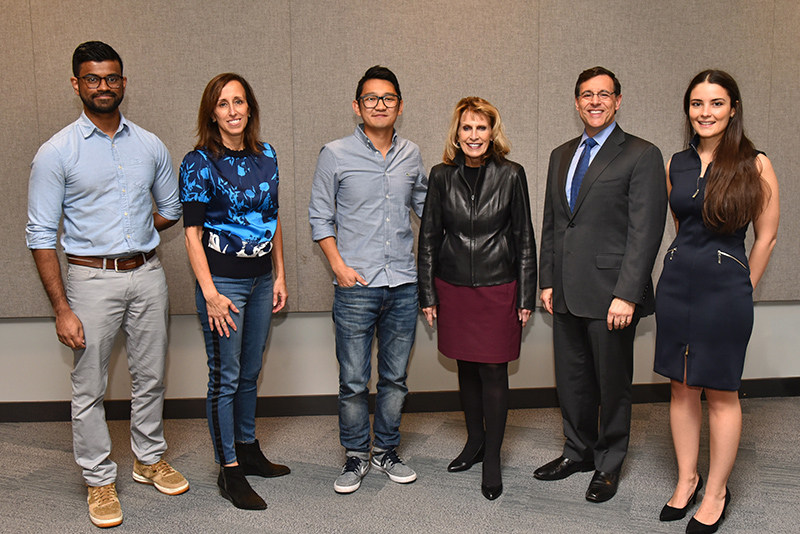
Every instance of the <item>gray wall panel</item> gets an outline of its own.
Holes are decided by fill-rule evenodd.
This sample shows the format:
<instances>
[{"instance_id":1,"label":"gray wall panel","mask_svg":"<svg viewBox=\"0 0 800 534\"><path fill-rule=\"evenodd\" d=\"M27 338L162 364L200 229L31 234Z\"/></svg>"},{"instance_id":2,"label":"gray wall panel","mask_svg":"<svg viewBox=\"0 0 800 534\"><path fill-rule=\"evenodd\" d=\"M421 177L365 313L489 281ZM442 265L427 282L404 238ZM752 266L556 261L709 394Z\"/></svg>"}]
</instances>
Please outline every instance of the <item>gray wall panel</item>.
<instances>
[{"instance_id":1,"label":"gray wall panel","mask_svg":"<svg viewBox=\"0 0 800 534\"><path fill-rule=\"evenodd\" d=\"M184 155L194 145L197 111L203 89L210 79L221 72L232 71L242 74L252 85L261 108L262 137L277 149L281 173L280 205L286 239L284 243L290 298L297 293L295 260L292 113L289 19L289 0L273 2L254 11L252 2L241 0L227 3L221 17L210 19L208 14L220 11L220 4L210 1L159 2L152 0L120 3L108 10L97 10L96 4L84 0L58 5L34 0L30 17L33 29L40 125L39 144L76 118L82 110L70 84L72 51L81 42L96 38L110 43L122 56L128 83L121 111L132 121L158 135L170 150L176 171ZM195 313L194 280L184 249L182 223L163 233L159 254L162 259L170 288L171 313ZM46 301L21 313L31 316L50 314ZM120 21L135 31L97 30L101 28L119 28ZM36 149L22 158L29 162Z\"/></svg>"},{"instance_id":2,"label":"gray wall panel","mask_svg":"<svg viewBox=\"0 0 800 534\"><path fill-rule=\"evenodd\" d=\"M27 184L30 171L30 159L39 146L39 116L35 94L36 76L29 2L10 2L4 6L2 20L0 24L0 38L5 50L0 57L0 91L5 104L0 109L0 143L4 148L5 157L0 158L0 187L3 191L2 230L0 234L0 270L2 282L0 286L0 317L25 314L29 309L36 309L46 313L50 308L44 292L39 290L40 284L31 256L25 245L25 225L27 218ZM8 43L13 43L13 48L8 47Z\"/></svg>"},{"instance_id":3,"label":"gray wall panel","mask_svg":"<svg viewBox=\"0 0 800 534\"><path fill-rule=\"evenodd\" d=\"M797 171L800 167L800 153L796 147L800 137L800 109L796 105L800 72L800 39L798 32L800 25L800 3L793 0L777 0L775 4L773 33L773 52L771 56L764 56L762 60L771 64L771 75L757 81L769 88L769 131L765 143L759 146L770 158L777 174L780 188L781 219L777 244L769 267L755 293L756 297L765 300L797 300L799 291L797 273L800 262L800 238L800 182L797 178ZM748 119L751 124L753 116L748 109Z\"/></svg>"},{"instance_id":4,"label":"gray wall panel","mask_svg":"<svg viewBox=\"0 0 800 534\"><path fill-rule=\"evenodd\" d=\"M580 70L600 64L614 71L622 85L623 100L617 118L622 128L659 146L666 161L683 147L684 114L682 108L683 95L692 77L706 68L718 68L728 71L737 79L745 102L748 134L760 148L767 144L770 103L769 85L763 82L770 78L772 45L773 1L754 2L718 0L703 3L702 13L715 13L715 23L709 23L708 16L700 16L696 2L682 0L659 4L618 0L559 2L555 0L542 0L541 5L539 164L540 191L543 195L549 155L553 148L581 133L582 126L574 106L574 85ZM772 281L766 277L759 292L763 300L797 299L800 295L800 287L788 292L771 289ZM662 251L675 236L674 226L668 217ZM661 260L657 259L653 280L659 277ZM613 18L601 17L603 23L598 23L597 13L613 14ZM541 204L538 215L541 221Z\"/></svg>"},{"instance_id":5,"label":"gray wall panel","mask_svg":"<svg viewBox=\"0 0 800 534\"><path fill-rule=\"evenodd\" d=\"M462 96L475 95L484 97L498 107L507 125L507 132L514 146L511 157L531 169L535 169L535 145L537 62L537 3L504 1L494 3L488 12L483 2L431 3L421 1L372 3L369 12L384 13L384 17L362 13L365 5L354 0L335 3L299 0L292 3L293 75L295 102L295 136L297 177L299 276L301 283L301 306L303 310L329 310L332 298L331 275L318 246L311 242L306 208L318 152L325 142L350 134L358 122L351 108L357 82L367 68L378 63L388 66L397 74L404 100L404 112L397 125L398 133L420 145L426 170L440 161L446 132L454 105ZM534 182L531 182L532 202L536 203ZM323 90L325 99L313 98ZM477 26L468 21L481 20ZM314 17L302 16L313 11Z\"/></svg>"},{"instance_id":6,"label":"gray wall panel","mask_svg":"<svg viewBox=\"0 0 800 534\"><path fill-rule=\"evenodd\" d=\"M550 151L582 130L571 92L580 70L601 63L619 74L624 94L619 119L623 129L657 143L666 158L682 147L682 95L691 76L706 67L727 69L740 83L744 96L749 134L773 161L781 184L782 223L774 259L756 295L765 300L800 299L800 285L793 273L800 251L797 238L800 188L788 173L800 163L793 145L798 136L798 113L791 105L799 73L798 4L792 0L710 0L701 7L688 0L656 4L626 0L538 1L504 0L487 5L474 0L438 4L416 0L366 4L353 0L275 0L265 3L235 0L224 5L205 0L130 0L104 10L85 0L63 3L7 2L0 41L10 53L0 59L6 75L0 84L7 103L18 98L20 79L29 79L30 105L3 107L3 124L23 124L17 131L5 127L0 135L14 158L5 158L0 171L10 205L2 217L5 225L0 262L6 283L0 285L0 317L50 315L50 309L23 239L29 163L40 144L79 115L81 106L70 85L70 56L76 44L88 39L108 40L124 57L129 83L122 110L130 119L160 136L170 150L176 167L193 144L197 105L209 78L227 69L242 73L253 85L262 107L262 134L278 151L282 182L280 197L291 311L328 310L332 296L331 274L317 245L311 242L306 209L318 150L325 142L350 134L358 122L350 107L357 80L368 66L381 62L398 73L406 108L397 126L401 134L420 145L427 169L439 161L451 109L460 97L472 94L486 98L499 107L514 147L511 157L527 168L537 238L540 231L546 170ZM194 313L193 280L184 249L181 227L166 231L160 251L170 283L173 313ZM668 223L665 244L675 235Z\"/></svg>"}]
</instances>

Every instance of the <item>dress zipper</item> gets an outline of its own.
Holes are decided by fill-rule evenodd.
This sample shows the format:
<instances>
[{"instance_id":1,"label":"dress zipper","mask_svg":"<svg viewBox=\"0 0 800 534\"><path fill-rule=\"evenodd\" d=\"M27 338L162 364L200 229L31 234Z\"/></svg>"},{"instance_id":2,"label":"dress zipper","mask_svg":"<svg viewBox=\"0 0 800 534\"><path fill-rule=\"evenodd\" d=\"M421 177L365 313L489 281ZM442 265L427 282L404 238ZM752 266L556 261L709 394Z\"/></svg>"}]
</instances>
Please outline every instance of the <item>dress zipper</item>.
<instances>
[{"instance_id":1,"label":"dress zipper","mask_svg":"<svg viewBox=\"0 0 800 534\"><path fill-rule=\"evenodd\" d=\"M729 258L733 260L746 270L748 270L747 266L735 257L730 254L727 253L720 250L717 251L718 259L718 264L721 264L721 260L722 256L728 257Z\"/></svg>"}]
</instances>

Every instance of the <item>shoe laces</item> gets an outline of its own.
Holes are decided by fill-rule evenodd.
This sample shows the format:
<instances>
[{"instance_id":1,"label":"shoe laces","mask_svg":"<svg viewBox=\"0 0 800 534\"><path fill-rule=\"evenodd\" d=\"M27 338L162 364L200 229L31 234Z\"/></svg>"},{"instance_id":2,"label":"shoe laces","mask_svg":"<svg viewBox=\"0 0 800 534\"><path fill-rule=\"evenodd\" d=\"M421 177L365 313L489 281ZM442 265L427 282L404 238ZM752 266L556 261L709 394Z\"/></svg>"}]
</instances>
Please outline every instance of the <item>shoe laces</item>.
<instances>
[{"instance_id":1,"label":"shoe laces","mask_svg":"<svg viewBox=\"0 0 800 534\"><path fill-rule=\"evenodd\" d=\"M392 448L384 453L383 457L381 460L381 464L385 466L390 467L396 464L402 464L402 461L397 454L396 449Z\"/></svg>"},{"instance_id":2,"label":"shoe laces","mask_svg":"<svg viewBox=\"0 0 800 534\"><path fill-rule=\"evenodd\" d=\"M170 466L167 462L162 459L155 464L149 467L153 469L163 477L167 477L171 475L176 472L175 469Z\"/></svg>"},{"instance_id":3,"label":"shoe laces","mask_svg":"<svg viewBox=\"0 0 800 534\"><path fill-rule=\"evenodd\" d=\"M353 472L357 472L362 461L360 457L354 456L347 456L347 459L342 471L343 474L348 471Z\"/></svg>"},{"instance_id":4,"label":"shoe laces","mask_svg":"<svg viewBox=\"0 0 800 534\"><path fill-rule=\"evenodd\" d=\"M117 500L117 494L114 483L103 486L95 487L89 487L94 500L99 507L113 502Z\"/></svg>"}]
</instances>

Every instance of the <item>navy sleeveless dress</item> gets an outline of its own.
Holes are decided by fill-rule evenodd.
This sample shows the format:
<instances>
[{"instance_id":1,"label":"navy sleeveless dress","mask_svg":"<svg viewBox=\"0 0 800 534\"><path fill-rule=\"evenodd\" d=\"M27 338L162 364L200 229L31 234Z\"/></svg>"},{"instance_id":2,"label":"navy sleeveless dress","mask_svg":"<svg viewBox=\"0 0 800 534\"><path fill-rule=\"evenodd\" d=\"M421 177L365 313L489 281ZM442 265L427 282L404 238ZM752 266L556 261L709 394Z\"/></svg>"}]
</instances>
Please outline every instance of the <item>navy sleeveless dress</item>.
<instances>
[{"instance_id":1,"label":"navy sleeveless dress","mask_svg":"<svg viewBox=\"0 0 800 534\"><path fill-rule=\"evenodd\" d=\"M687 385L734 391L739 390L746 352L753 325L753 303L749 267L744 244L747 225L728 236L708 230L703 221L702 212L706 179L700 176L701 162L693 140L691 148L674 155L671 161L669 178L672 186L669 204L679 223L677 235L666 254L656 294L656 317L657 329L654 371L662 375L683 383L685 374ZM712 168L708 165L706 176Z\"/></svg>"}]
</instances>

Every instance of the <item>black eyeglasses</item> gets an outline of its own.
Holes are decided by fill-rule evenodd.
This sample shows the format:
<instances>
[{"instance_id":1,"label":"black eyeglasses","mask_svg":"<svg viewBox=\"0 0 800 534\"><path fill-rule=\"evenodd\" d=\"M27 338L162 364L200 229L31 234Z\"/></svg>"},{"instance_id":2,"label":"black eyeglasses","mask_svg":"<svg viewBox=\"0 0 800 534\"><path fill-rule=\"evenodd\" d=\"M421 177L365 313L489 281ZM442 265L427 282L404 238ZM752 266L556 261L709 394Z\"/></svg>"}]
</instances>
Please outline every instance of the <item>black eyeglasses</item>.
<instances>
[{"instance_id":1,"label":"black eyeglasses","mask_svg":"<svg viewBox=\"0 0 800 534\"><path fill-rule=\"evenodd\" d=\"M387 108L394 108L400 103L400 96L392 94L388 94L383 96L369 95L362 96L360 99L365 108L372 109L376 107L379 101L383 101L384 106Z\"/></svg>"},{"instance_id":2,"label":"black eyeglasses","mask_svg":"<svg viewBox=\"0 0 800 534\"><path fill-rule=\"evenodd\" d=\"M105 80L107 86L112 89L117 89L121 87L123 78L121 75L113 74L103 77L89 74L91 75L80 76L79 79L83 79L87 87L91 89L95 89L99 87L102 81Z\"/></svg>"}]
</instances>

